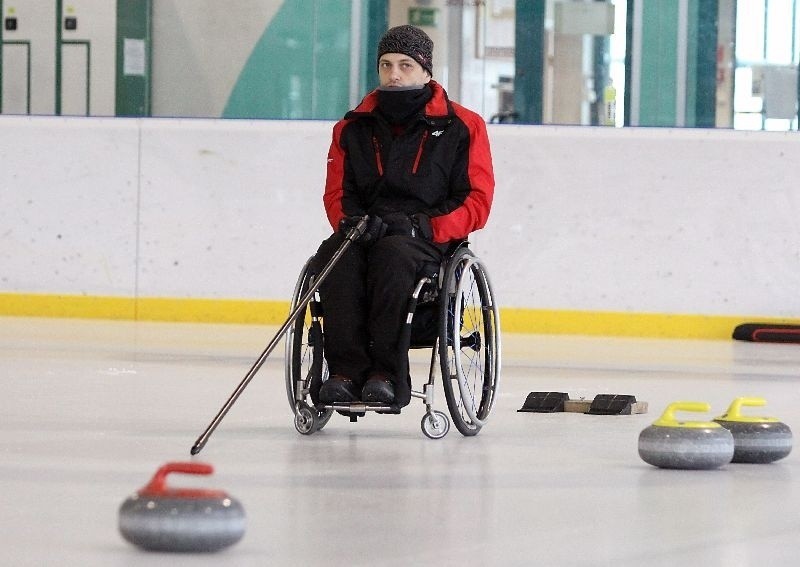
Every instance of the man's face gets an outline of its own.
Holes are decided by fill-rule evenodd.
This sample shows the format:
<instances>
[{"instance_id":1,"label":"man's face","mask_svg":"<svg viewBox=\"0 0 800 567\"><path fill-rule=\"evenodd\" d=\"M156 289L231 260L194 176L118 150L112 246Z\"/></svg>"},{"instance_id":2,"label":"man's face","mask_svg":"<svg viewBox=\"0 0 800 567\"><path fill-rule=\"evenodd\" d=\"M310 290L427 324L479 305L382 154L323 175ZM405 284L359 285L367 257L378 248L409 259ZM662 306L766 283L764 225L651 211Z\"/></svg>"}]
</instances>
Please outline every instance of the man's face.
<instances>
[{"instance_id":1,"label":"man's face","mask_svg":"<svg viewBox=\"0 0 800 567\"><path fill-rule=\"evenodd\" d=\"M386 53L379 58L378 65L380 84L383 87L399 87L420 86L428 83L432 76L415 60L408 55L396 53Z\"/></svg>"}]
</instances>

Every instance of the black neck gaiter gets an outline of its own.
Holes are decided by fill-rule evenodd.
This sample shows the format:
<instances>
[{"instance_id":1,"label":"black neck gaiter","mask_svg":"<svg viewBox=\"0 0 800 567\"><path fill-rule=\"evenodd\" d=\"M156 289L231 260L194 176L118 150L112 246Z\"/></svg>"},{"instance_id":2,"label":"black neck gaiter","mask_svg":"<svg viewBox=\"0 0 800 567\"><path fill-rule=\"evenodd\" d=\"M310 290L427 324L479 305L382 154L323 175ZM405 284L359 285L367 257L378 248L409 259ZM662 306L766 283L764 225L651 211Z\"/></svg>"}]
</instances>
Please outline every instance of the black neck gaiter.
<instances>
[{"instance_id":1,"label":"black neck gaiter","mask_svg":"<svg viewBox=\"0 0 800 567\"><path fill-rule=\"evenodd\" d=\"M378 108L391 124L396 125L406 123L421 110L432 97L432 89L426 84L421 86L403 87L378 87Z\"/></svg>"}]
</instances>

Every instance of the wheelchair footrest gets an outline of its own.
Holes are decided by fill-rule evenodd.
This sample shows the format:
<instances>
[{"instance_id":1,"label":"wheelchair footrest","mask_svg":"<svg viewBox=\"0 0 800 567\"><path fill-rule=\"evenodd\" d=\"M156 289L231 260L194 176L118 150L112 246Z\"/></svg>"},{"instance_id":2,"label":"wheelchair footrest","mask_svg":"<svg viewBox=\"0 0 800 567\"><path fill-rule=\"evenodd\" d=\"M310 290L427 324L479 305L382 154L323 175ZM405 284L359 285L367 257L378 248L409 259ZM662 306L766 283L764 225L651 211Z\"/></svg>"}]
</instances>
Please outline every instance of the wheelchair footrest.
<instances>
[{"instance_id":1,"label":"wheelchair footrest","mask_svg":"<svg viewBox=\"0 0 800 567\"><path fill-rule=\"evenodd\" d=\"M357 421L358 417L363 417L367 412L371 411L384 414L400 414L400 408L395 404L370 403L360 402L352 402L350 403L337 403L320 405L317 409L320 411L325 410L334 410L345 416L350 417L351 421Z\"/></svg>"}]
</instances>

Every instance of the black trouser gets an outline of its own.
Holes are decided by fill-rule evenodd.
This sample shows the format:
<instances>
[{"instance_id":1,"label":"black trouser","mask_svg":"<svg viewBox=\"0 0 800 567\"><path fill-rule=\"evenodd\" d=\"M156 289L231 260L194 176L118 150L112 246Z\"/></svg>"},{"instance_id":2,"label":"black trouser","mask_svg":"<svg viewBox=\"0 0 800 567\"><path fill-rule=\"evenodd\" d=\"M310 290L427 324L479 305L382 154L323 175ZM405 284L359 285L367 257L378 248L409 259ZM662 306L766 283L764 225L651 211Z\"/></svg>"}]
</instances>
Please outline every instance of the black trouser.
<instances>
[{"instance_id":1,"label":"black trouser","mask_svg":"<svg viewBox=\"0 0 800 567\"><path fill-rule=\"evenodd\" d=\"M397 376L401 368L407 369L409 344L400 344L401 331L406 318L409 298L418 280L421 269L426 263L441 263L446 246L436 245L419 238L397 235L383 237L368 248L357 241L348 248L326 278L319 290L324 316L324 350L330 375L338 374L352 379L357 386L363 385L370 373L377 372L391 379L395 388L395 402L401 407L410 402L410 376ZM312 270L318 274L343 242L343 235L336 233L321 244L312 264Z\"/></svg>"}]
</instances>

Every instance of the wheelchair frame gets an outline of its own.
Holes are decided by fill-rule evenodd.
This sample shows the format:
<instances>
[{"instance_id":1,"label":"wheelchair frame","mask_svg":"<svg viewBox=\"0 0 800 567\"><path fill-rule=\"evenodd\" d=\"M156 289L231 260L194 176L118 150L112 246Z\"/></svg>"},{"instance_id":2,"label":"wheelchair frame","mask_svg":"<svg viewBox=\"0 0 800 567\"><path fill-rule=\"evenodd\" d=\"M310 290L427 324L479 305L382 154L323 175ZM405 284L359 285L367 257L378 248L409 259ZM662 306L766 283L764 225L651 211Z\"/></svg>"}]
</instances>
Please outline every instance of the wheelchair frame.
<instances>
[{"instance_id":1,"label":"wheelchair frame","mask_svg":"<svg viewBox=\"0 0 800 567\"><path fill-rule=\"evenodd\" d=\"M485 424L495 403L501 368L500 318L491 283L483 263L464 242L434 270L422 274L409 299L407 316L402 332L412 348L432 348L428 380L420 391L412 389L411 397L421 399L427 408L421 422L422 432L431 439L443 438L450 429L450 418L443 412L433 409L435 376L439 369L449 413L457 429L465 436L475 436ZM400 409L393 405L358 402L315 405L309 401L312 379L323 381L329 377L324 356L324 316L317 292L286 333L285 373L287 397L294 414L295 427L299 433L309 435L323 428L335 411L348 416L352 422L372 411L382 413L399 413ZM437 322L436 337L432 343L412 344L412 326L418 305L435 305ZM297 309L307 290L315 284L308 259L297 281L291 301L291 311Z\"/></svg>"}]
</instances>

